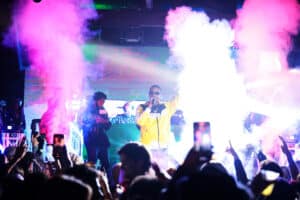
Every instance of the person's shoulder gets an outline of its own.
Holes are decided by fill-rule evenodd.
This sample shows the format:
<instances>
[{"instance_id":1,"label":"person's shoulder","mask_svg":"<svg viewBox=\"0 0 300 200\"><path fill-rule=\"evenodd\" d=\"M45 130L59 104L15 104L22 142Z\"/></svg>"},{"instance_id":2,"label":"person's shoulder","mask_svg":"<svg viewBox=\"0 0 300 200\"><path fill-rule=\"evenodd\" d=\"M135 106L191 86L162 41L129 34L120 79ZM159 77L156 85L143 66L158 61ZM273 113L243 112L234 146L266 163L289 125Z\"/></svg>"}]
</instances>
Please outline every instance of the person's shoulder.
<instances>
[{"instance_id":1,"label":"person's shoulder","mask_svg":"<svg viewBox=\"0 0 300 200\"><path fill-rule=\"evenodd\" d=\"M137 109L140 109L145 110L148 106L147 102L145 103L139 104L137 107Z\"/></svg>"},{"instance_id":2,"label":"person's shoulder","mask_svg":"<svg viewBox=\"0 0 300 200\"><path fill-rule=\"evenodd\" d=\"M147 102L143 103L142 103L137 106L147 106Z\"/></svg>"}]
</instances>

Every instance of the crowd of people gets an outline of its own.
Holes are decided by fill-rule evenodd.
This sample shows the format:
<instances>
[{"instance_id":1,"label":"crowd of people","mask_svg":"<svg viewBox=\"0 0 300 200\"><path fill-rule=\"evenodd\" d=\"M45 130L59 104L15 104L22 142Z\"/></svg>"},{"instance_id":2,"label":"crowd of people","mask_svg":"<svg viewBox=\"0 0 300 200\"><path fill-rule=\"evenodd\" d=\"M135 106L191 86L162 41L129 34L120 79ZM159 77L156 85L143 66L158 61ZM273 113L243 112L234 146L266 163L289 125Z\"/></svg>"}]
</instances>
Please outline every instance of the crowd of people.
<instances>
[{"instance_id":1,"label":"crowd of people","mask_svg":"<svg viewBox=\"0 0 300 200\"><path fill-rule=\"evenodd\" d=\"M57 148L53 153L55 162L42 163L38 151L32 152L27 149L25 138L19 142L18 146L8 147L1 156L0 178L1 186L0 199L18 199L22 198L35 199L83 199L87 200L94 199L120 199L124 200L137 199L155 199L159 200L178 199L200 199L219 200L223 199L250 200L266 199L271 200L292 200L299 199L299 172L297 162L293 158L284 139L280 138L283 142L282 151L286 156L289 166L281 166L277 163L267 159L262 152L257 152L257 157L253 158L258 162L257 173L252 177L248 177L242 162L233 146L230 146L229 151L234 160L235 176L229 173L223 164L214 159L214 153L212 149L191 147L184 161L176 168L171 168L166 171L162 170L159 163L153 161L151 152L142 144L138 142L130 142L123 145L118 152L120 162L112 167L112 180L105 169L99 169L94 166L77 159L69 153L58 135ZM38 141L33 137L32 142L38 146Z\"/></svg>"},{"instance_id":2,"label":"crowd of people","mask_svg":"<svg viewBox=\"0 0 300 200\"><path fill-rule=\"evenodd\" d=\"M86 162L79 156L69 151L63 134L53 134L53 140L52 144L47 144L46 136L38 131L32 131L30 142L26 137L21 138L15 146L8 146L0 157L0 199L48 199L121 200L164 200L199 199L220 200L224 199L243 200L294 200L300 198L300 180L298 162L293 156L284 137L278 137L282 144L281 151L285 155L288 165L281 166L274 160L269 159L261 149L250 149L256 172L251 177L246 171L244 161L231 143L225 154L231 155L235 173L230 172L222 162L215 159L213 146L209 147L199 145L191 147L183 162L174 167L168 167L165 162L173 159L168 153L168 148L172 140L171 123L177 120L184 124L182 113L177 110L179 99L177 95L169 102L161 102L161 89L159 85L151 85L148 94L149 98L145 103L138 106L136 116L134 120L140 132L140 141L128 142L121 145L117 152L120 162L112 164L109 161L109 150L111 143L106 132L111 128L112 123L104 106L107 96L102 92L96 92L93 96L93 102L82 118L82 126L87 154ZM45 149L47 145L52 147L51 155L52 159L45 160ZM118 122L128 119L132 122L133 117L123 116L114 119ZM99 167L95 164L99 162Z\"/></svg>"}]
</instances>

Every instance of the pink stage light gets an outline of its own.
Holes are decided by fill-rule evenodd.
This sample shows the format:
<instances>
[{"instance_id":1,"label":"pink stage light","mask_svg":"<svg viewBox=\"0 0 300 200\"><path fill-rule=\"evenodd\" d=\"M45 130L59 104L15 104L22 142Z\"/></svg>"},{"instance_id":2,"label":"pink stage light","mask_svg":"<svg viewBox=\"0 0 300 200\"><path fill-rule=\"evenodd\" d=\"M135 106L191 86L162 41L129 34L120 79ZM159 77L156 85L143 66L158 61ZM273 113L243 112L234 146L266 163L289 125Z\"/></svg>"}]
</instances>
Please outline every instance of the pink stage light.
<instances>
[{"instance_id":1,"label":"pink stage light","mask_svg":"<svg viewBox=\"0 0 300 200\"><path fill-rule=\"evenodd\" d=\"M265 1L257 0L246 0L241 10L238 10L237 14L237 18L235 22L236 41L239 46L239 66L247 78L251 80L259 75L263 75L267 72L261 69L262 67L271 69L274 68L273 71L278 71L278 66L274 63L276 59L279 60L281 66L281 70L285 70L288 68L287 57L288 52L291 50L291 35L297 34L299 26L300 14L300 8L297 0L263 0ZM273 62L269 63L264 63L272 66L260 66L261 56L266 53L278 54L274 58ZM268 69L267 73L271 71Z\"/></svg>"},{"instance_id":2,"label":"pink stage light","mask_svg":"<svg viewBox=\"0 0 300 200\"><path fill-rule=\"evenodd\" d=\"M80 96L84 86L85 69L84 71L85 62L81 48L84 42L83 32L86 19L96 16L94 10L90 9L81 9L82 4L87 4L92 0L84 0L79 2L71 0L63 0L59 1L45 0L38 4L30 0L25 1L20 1L16 8L14 13L13 24L10 30L10 34L15 34L15 30L18 30L18 34L21 44L27 47L31 65L29 71L39 78L44 88L43 92L37 101L48 102L48 108L43 117L42 122L47 131L46 139L48 143L52 143L52 137L54 133L61 133L65 134L68 139L68 126L70 119L66 110L66 102L72 99L72 96L75 94Z\"/></svg>"}]
</instances>

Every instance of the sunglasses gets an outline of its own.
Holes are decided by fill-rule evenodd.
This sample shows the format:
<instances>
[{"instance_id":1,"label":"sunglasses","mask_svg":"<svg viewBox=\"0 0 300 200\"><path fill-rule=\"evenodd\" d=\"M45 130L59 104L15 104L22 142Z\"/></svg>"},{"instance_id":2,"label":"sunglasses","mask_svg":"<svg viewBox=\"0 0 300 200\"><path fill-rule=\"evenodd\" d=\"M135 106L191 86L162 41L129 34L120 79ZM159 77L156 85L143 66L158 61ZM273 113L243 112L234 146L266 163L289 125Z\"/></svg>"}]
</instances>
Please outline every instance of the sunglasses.
<instances>
[{"instance_id":1,"label":"sunglasses","mask_svg":"<svg viewBox=\"0 0 300 200\"><path fill-rule=\"evenodd\" d=\"M160 95L160 92L154 92L150 91L149 94L152 95Z\"/></svg>"}]
</instances>

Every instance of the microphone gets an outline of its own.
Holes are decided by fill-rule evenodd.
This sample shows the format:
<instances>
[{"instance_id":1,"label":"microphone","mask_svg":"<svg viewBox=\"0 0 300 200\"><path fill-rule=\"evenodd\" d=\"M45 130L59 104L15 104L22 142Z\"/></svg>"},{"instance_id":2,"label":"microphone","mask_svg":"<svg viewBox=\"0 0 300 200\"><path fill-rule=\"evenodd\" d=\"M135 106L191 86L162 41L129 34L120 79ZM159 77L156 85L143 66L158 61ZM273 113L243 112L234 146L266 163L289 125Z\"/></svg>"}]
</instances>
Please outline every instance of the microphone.
<instances>
[{"instance_id":1,"label":"microphone","mask_svg":"<svg viewBox=\"0 0 300 200\"><path fill-rule=\"evenodd\" d=\"M155 104L155 100L156 99L152 98L151 103L153 106Z\"/></svg>"},{"instance_id":2,"label":"microphone","mask_svg":"<svg viewBox=\"0 0 300 200\"><path fill-rule=\"evenodd\" d=\"M159 106L158 101L154 98L152 98L151 101L151 113L159 113Z\"/></svg>"}]
</instances>

